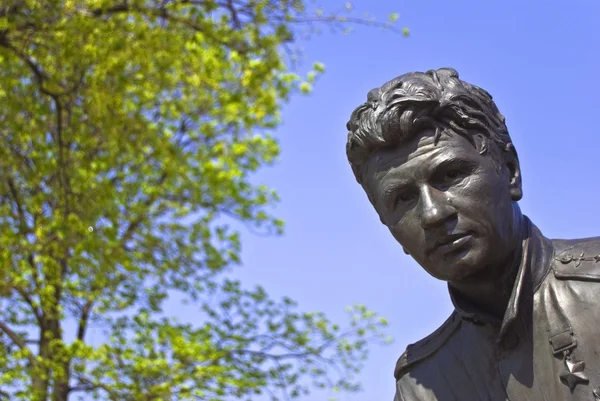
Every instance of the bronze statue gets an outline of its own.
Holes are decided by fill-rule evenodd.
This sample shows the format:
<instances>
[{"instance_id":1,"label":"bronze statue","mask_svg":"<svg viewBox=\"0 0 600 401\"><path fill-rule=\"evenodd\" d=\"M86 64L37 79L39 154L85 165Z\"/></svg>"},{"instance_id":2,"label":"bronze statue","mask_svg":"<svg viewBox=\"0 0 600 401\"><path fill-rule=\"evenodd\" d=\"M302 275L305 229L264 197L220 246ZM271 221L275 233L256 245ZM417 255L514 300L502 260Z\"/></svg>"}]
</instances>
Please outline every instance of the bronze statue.
<instances>
[{"instance_id":1,"label":"bronze statue","mask_svg":"<svg viewBox=\"0 0 600 401\"><path fill-rule=\"evenodd\" d=\"M402 75L369 92L367 101L353 112L348 125L347 156L354 173L380 218L403 248L431 275L446 282L455 310L441 327L423 340L408 346L396 365L396 401L531 401L600 400L600 237L574 240L549 240L520 210L518 202L523 196L519 159L502 116L487 91L460 80L456 70L446 68Z\"/></svg>"}]
</instances>

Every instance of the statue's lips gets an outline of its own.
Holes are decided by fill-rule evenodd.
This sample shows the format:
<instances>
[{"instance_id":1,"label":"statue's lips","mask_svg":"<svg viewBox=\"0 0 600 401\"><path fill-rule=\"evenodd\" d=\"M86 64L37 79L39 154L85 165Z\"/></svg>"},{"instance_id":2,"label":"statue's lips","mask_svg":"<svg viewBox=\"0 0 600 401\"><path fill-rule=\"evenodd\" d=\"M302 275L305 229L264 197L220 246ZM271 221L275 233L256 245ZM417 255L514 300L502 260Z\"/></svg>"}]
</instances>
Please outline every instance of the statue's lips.
<instances>
[{"instance_id":1,"label":"statue's lips","mask_svg":"<svg viewBox=\"0 0 600 401\"><path fill-rule=\"evenodd\" d=\"M454 234L438 239L435 243L433 247L429 249L428 253L439 252L447 253L448 252L453 251L467 244L471 239L473 235L469 232L465 232L467 233Z\"/></svg>"}]
</instances>

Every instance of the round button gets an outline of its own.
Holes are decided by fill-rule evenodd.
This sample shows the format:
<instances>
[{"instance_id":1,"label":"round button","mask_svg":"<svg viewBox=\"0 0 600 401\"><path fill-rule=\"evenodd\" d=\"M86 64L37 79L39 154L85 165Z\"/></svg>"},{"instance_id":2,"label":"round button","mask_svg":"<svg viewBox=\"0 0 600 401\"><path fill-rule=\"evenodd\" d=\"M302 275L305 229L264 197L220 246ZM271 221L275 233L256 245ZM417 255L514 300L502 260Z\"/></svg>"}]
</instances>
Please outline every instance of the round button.
<instances>
[{"instance_id":1,"label":"round button","mask_svg":"<svg viewBox=\"0 0 600 401\"><path fill-rule=\"evenodd\" d=\"M519 338L516 334L512 333L507 333L503 339L502 342L502 346L507 349L511 349L515 348L518 344L519 342Z\"/></svg>"},{"instance_id":2,"label":"round button","mask_svg":"<svg viewBox=\"0 0 600 401\"><path fill-rule=\"evenodd\" d=\"M569 254L564 254L560 256L559 260L564 264L570 263L573 259L573 256Z\"/></svg>"}]
</instances>

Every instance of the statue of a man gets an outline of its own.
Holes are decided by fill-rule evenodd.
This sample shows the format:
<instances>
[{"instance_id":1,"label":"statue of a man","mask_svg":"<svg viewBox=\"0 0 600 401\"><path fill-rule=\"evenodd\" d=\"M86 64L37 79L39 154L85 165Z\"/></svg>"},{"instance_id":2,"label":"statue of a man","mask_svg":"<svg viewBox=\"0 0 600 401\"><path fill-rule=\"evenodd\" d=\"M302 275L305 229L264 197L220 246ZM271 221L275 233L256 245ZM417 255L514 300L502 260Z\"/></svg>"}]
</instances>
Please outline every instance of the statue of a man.
<instances>
[{"instance_id":1,"label":"statue of a man","mask_svg":"<svg viewBox=\"0 0 600 401\"><path fill-rule=\"evenodd\" d=\"M502 116L487 91L462 81L454 69L440 69L402 75L369 92L367 101L353 112L348 125L347 155L353 171L383 223L408 254L433 277L446 281L455 310L441 327L423 340L408 346L396 365L396 401L531 401L600 400L600 237L574 240L550 240L521 212L518 203L523 194L519 160Z\"/></svg>"}]
</instances>

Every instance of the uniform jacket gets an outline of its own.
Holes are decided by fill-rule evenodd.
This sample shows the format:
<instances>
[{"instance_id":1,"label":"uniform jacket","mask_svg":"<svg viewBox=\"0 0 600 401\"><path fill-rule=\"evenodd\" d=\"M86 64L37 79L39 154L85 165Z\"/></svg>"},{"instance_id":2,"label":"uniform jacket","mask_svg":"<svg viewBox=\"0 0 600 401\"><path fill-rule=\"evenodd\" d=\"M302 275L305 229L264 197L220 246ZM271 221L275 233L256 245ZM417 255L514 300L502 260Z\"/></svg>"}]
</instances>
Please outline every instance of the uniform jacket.
<instances>
[{"instance_id":1,"label":"uniform jacket","mask_svg":"<svg viewBox=\"0 0 600 401\"><path fill-rule=\"evenodd\" d=\"M544 237L538 229L526 218L528 227L523 246L521 263L503 321L497 321L460 302L450 290L455 310L442 326L423 340L409 346L398 362L395 370L396 386L396 401L600 401L600 237L574 240L550 240Z\"/></svg>"}]
</instances>

